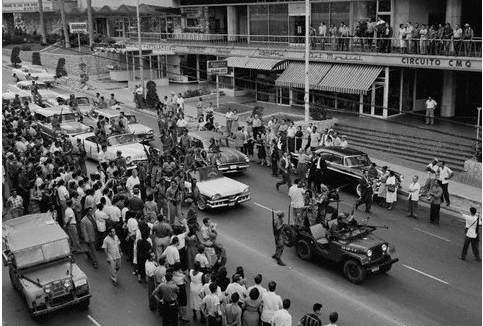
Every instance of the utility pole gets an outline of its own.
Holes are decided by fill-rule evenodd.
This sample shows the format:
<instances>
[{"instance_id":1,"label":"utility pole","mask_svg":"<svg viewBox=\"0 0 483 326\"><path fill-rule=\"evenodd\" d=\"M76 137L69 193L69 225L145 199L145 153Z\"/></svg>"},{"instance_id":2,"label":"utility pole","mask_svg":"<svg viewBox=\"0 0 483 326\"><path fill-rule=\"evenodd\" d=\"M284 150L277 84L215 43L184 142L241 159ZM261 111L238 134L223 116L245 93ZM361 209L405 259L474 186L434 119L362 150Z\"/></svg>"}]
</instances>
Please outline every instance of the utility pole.
<instances>
[{"instance_id":1,"label":"utility pole","mask_svg":"<svg viewBox=\"0 0 483 326\"><path fill-rule=\"evenodd\" d=\"M310 15L310 7L309 0L305 0L305 89L304 100L305 104L304 121L307 122L309 121L309 102L310 98L309 79L309 49L310 45L309 40Z\"/></svg>"},{"instance_id":2,"label":"utility pole","mask_svg":"<svg viewBox=\"0 0 483 326\"><path fill-rule=\"evenodd\" d=\"M144 99L145 90L143 70L143 61L142 52L141 33L140 13L139 10L139 0L137 0L137 19L138 39L139 57L140 73L142 92L143 90L142 95Z\"/></svg>"}]
</instances>

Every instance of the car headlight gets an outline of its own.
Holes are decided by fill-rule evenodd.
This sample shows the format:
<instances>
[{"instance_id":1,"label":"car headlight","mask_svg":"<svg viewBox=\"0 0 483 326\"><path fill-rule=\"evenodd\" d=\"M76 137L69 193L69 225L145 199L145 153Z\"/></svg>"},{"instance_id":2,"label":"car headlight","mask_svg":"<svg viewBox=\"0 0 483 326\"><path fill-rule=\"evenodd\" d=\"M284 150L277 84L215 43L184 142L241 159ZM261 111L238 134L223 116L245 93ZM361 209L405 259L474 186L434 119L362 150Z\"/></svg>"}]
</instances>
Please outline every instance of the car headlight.
<instances>
[{"instance_id":1,"label":"car headlight","mask_svg":"<svg viewBox=\"0 0 483 326\"><path fill-rule=\"evenodd\" d=\"M128 164L131 164L132 162L132 158L133 157L129 156L124 159L126 159L126 163Z\"/></svg>"},{"instance_id":2,"label":"car headlight","mask_svg":"<svg viewBox=\"0 0 483 326\"><path fill-rule=\"evenodd\" d=\"M387 251L388 247L386 244L383 244L381 247L382 251L385 252Z\"/></svg>"},{"instance_id":3,"label":"car headlight","mask_svg":"<svg viewBox=\"0 0 483 326\"><path fill-rule=\"evenodd\" d=\"M214 194L216 195L212 196L212 200L217 200L221 198L221 194Z\"/></svg>"},{"instance_id":4,"label":"car headlight","mask_svg":"<svg viewBox=\"0 0 483 326\"><path fill-rule=\"evenodd\" d=\"M245 160L248 164L250 161L250 160L248 156L245 156Z\"/></svg>"},{"instance_id":5,"label":"car headlight","mask_svg":"<svg viewBox=\"0 0 483 326\"><path fill-rule=\"evenodd\" d=\"M402 176L401 174L399 178L402 183L404 179L404 178L403 174Z\"/></svg>"},{"instance_id":6,"label":"car headlight","mask_svg":"<svg viewBox=\"0 0 483 326\"><path fill-rule=\"evenodd\" d=\"M68 278L67 280L64 280L63 285L65 288L69 288L71 286L71 282Z\"/></svg>"},{"instance_id":7,"label":"car headlight","mask_svg":"<svg viewBox=\"0 0 483 326\"><path fill-rule=\"evenodd\" d=\"M221 161L218 159L216 159L216 164L219 165L221 164Z\"/></svg>"},{"instance_id":8,"label":"car headlight","mask_svg":"<svg viewBox=\"0 0 483 326\"><path fill-rule=\"evenodd\" d=\"M49 284L44 287L44 291L47 295L48 294L52 292L52 285Z\"/></svg>"},{"instance_id":9,"label":"car headlight","mask_svg":"<svg viewBox=\"0 0 483 326\"><path fill-rule=\"evenodd\" d=\"M244 189L242 193L245 194L249 193L250 192L250 188L248 187Z\"/></svg>"},{"instance_id":10,"label":"car headlight","mask_svg":"<svg viewBox=\"0 0 483 326\"><path fill-rule=\"evenodd\" d=\"M148 132L147 130L147 134L152 135L154 134L154 131L153 130L149 130Z\"/></svg>"},{"instance_id":11,"label":"car headlight","mask_svg":"<svg viewBox=\"0 0 483 326\"><path fill-rule=\"evenodd\" d=\"M369 257L373 256L372 255L372 250L368 249L370 250L367 250L366 255Z\"/></svg>"}]
</instances>

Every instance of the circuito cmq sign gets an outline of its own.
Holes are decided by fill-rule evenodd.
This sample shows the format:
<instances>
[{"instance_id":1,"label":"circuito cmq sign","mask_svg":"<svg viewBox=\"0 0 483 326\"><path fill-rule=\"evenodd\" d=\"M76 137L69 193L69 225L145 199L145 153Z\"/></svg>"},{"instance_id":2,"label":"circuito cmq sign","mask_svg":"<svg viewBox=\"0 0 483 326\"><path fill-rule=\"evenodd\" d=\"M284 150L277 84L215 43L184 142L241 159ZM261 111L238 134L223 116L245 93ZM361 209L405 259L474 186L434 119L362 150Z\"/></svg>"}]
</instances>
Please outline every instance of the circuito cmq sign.
<instances>
[{"instance_id":1,"label":"circuito cmq sign","mask_svg":"<svg viewBox=\"0 0 483 326\"><path fill-rule=\"evenodd\" d=\"M87 23L85 22L77 22L73 23L69 23L70 33L74 34L75 33L87 33Z\"/></svg>"}]
</instances>

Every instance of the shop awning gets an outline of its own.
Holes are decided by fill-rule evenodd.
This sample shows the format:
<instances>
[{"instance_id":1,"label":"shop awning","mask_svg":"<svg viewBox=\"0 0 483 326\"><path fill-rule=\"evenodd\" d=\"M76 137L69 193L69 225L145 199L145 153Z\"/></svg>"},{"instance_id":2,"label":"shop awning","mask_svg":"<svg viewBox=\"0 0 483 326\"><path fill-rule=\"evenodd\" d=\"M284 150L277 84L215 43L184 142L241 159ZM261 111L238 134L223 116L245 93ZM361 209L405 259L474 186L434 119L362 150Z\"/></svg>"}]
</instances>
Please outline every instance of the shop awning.
<instances>
[{"instance_id":1,"label":"shop awning","mask_svg":"<svg viewBox=\"0 0 483 326\"><path fill-rule=\"evenodd\" d=\"M287 64L286 60L270 59L251 58L243 57L227 57L228 66L230 67L263 70L282 70L286 68Z\"/></svg>"},{"instance_id":2,"label":"shop awning","mask_svg":"<svg viewBox=\"0 0 483 326\"><path fill-rule=\"evenodd\" d=\"M325 76L318 84L316 88L320 90L340 93L359 94L366 94L368 90L382 71L383 67L377 66L342 64L334 64Z\"/></svg>"},{"instance_id":3,"label":"shop awning","mask_svg":"<svg viewBox=\"0 0 483 326\"><path fill-rule=\"evenodd\" d=\"M288 66L280 76L275 82L276 86L303 88L305 87L305 63L301 62L290 62ZM309 63L309 87L312 89L318 89L318 84L324 77L331 68L333 64L319 63Z\"/></svg>"}]
</instances>

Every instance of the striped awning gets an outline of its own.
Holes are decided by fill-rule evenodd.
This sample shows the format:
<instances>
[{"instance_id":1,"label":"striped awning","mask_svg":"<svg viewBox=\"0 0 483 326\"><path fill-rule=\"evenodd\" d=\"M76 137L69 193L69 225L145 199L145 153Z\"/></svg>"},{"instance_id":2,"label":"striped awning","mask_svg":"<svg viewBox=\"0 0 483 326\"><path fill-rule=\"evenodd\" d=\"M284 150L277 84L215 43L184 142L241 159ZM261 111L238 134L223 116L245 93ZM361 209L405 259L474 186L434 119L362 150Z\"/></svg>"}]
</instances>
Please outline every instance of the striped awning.
<instances>
[{"instance_id":1,"label":"striped awning","mask_svg":"<svg viewBox=\"0 0 483 326\"><path fill-rule=\"evenodd\" d=\"M382 71L383 67L377 66L342 64L334 64L330 70L318 84L317 89L331 92L355 94L366 94L368 90Z\"/></svg>"},{"instance_id":2,"label":"striped awning","mask_svg":"<svg viewBox=\"0 0 483 326\"><path fill-rule=\"evenodd\" d=\"M291 62L288 66L280 76L275 82L276 86L303 88L305 87L305 63L301 62ZM318 86L319 83L330 70L333 64L319 63L309 63L309 85L310 89L319 89Z\"/></svg>"},{"instance_id":3,"label":"striped awning","mask_svg":"<svg viewBox=\"0 0 483 326\"><path fill-rule=\"evenodd\" d=\"M237 57L227 57L227 63L229 67L262 70L282 70L286 68L287 64L286 60L270 59L257 58Z\"/></svg>"}]
</instances>

